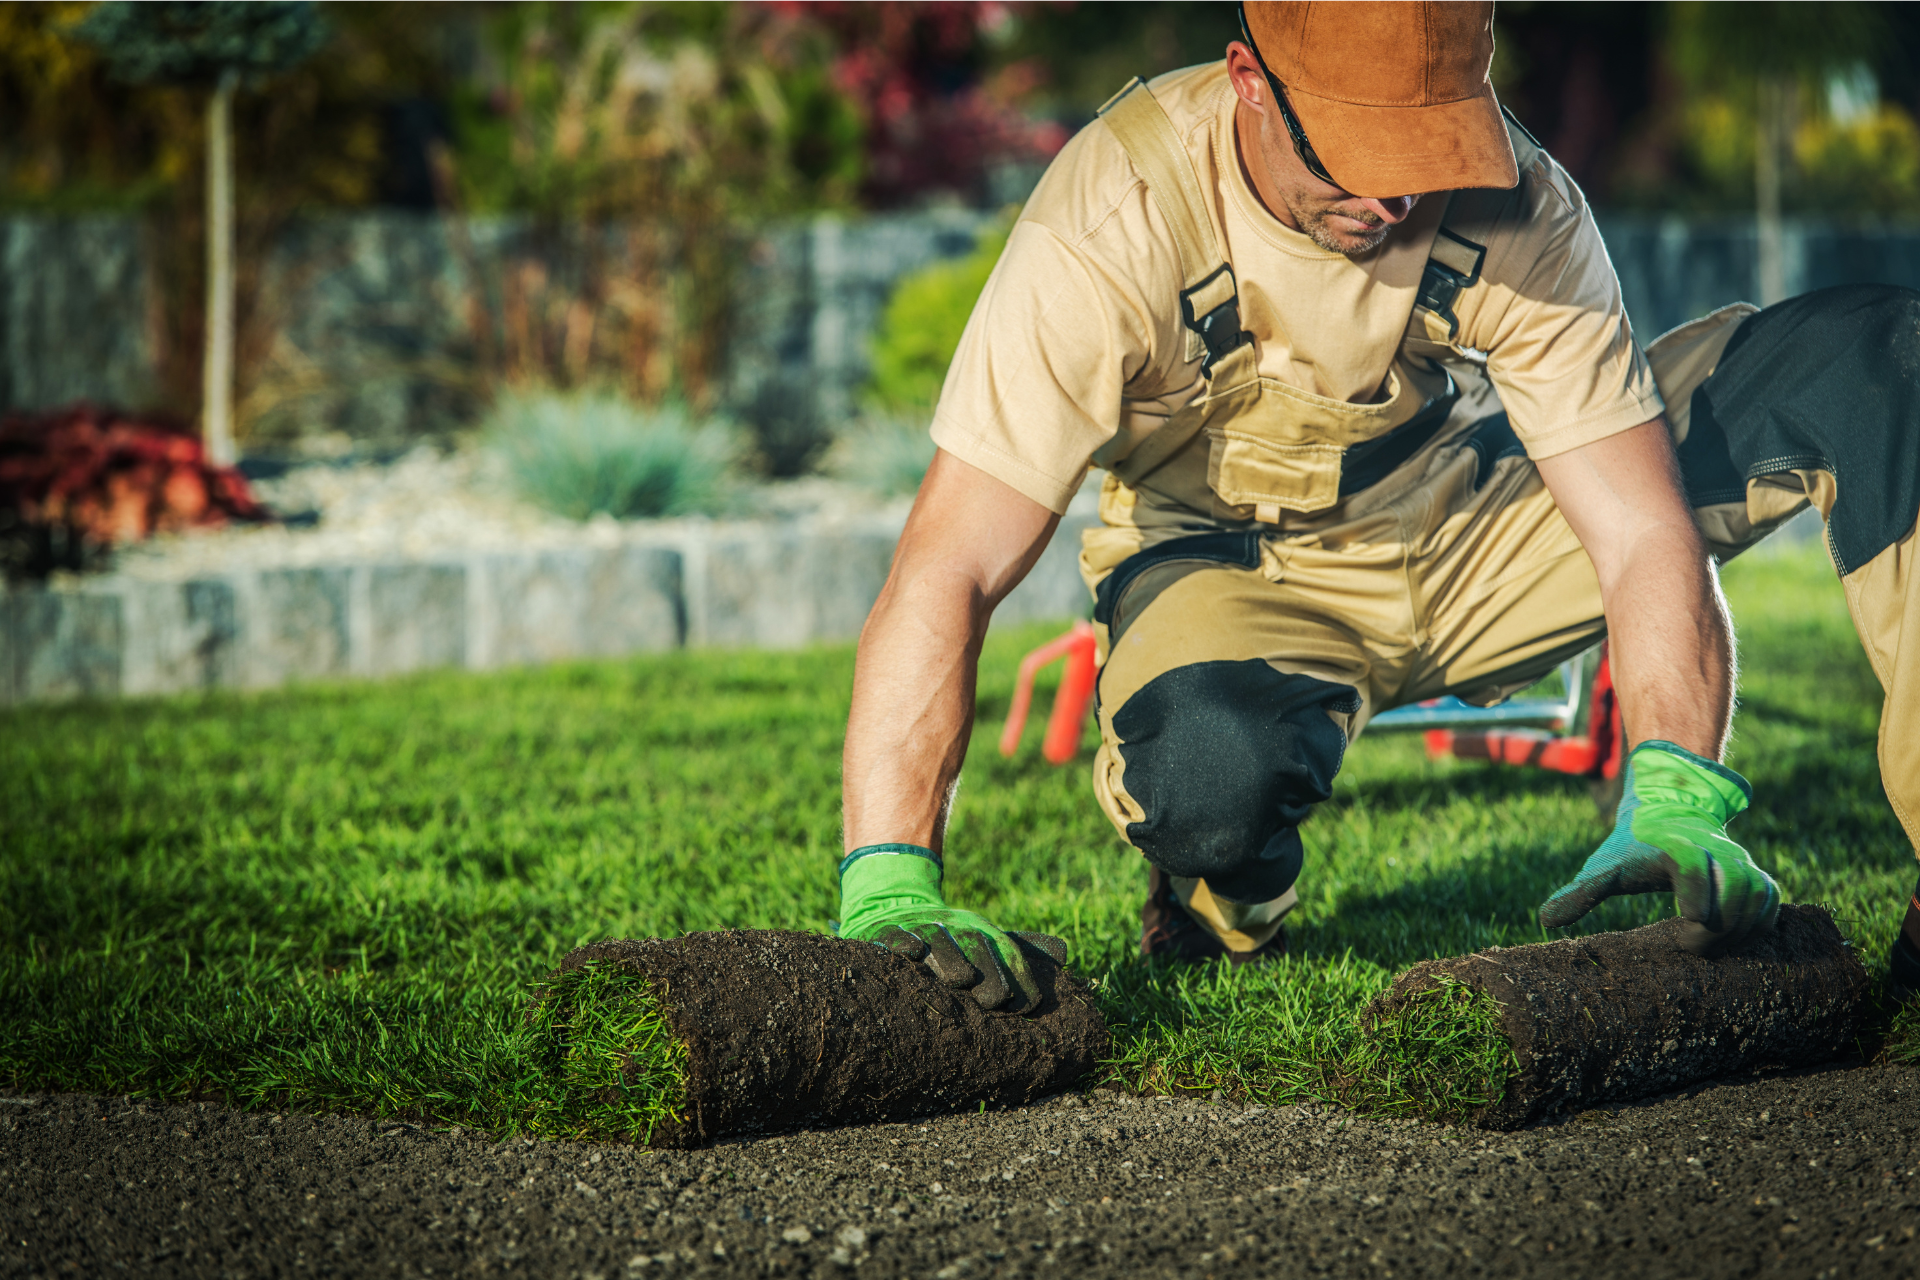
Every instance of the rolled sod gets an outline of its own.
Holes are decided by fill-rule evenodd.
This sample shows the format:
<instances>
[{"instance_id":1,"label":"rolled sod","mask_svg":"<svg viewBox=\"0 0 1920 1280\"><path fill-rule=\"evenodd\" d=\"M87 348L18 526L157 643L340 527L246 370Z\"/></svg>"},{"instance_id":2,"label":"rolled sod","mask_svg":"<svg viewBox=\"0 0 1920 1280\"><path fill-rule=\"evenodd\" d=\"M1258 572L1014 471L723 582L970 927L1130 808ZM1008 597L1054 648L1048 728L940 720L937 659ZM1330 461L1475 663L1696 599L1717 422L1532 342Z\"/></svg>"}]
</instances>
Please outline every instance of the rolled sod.
<instances>
[{"instance_id":1,"label":"rolled sod","mask_svg":"<svg viewBox=\"0 0 1920 1280\"><path fill-rule=\"evenodd\" d=\"M1032 960L1046 997L1032 1014L987 1013L967 993L944 987L927 969L871 944L783 930L692 933L675 939L617 940L584 946L565 957L531 1013L532 1029L549 1044L557 1089L536 1127L583 1136L624 1137L656 1146L690 1146L727 1135L898 1119L979 1106L1022 1103L1079 1083L1108 1052L1108 1033L1087 984L1041 955Z\"/></svg>"},{"instance_id":2,"label":"rolled sod","mask_svg":"<svg viewBox=\"0 0 1920 1280\"><path fill-rule=\"evenodd\" d=\"M1635 929L1422 962L1399 976L1362 1014L1363 1029L1387 1058L1418 1063L1434 1055L1435 1025L1472 1028L1460 1034L1489 1042L1472 1046L1480 1059L1505 1058L1508 1070L1500 1095L1465 1117L1487 1128L1512 1129L1557 1112L1652 1096L1712 1078L1760 1069L1807 1066L1832 1059L1852 1049L1866 1013L1868 974L1824 908L1784 905L1774 932L1717 959L1707 960L1680 949L1678 918ZM1454 1043L1438 1056L1469 1057Z\"/></svg>"}]
</instances>

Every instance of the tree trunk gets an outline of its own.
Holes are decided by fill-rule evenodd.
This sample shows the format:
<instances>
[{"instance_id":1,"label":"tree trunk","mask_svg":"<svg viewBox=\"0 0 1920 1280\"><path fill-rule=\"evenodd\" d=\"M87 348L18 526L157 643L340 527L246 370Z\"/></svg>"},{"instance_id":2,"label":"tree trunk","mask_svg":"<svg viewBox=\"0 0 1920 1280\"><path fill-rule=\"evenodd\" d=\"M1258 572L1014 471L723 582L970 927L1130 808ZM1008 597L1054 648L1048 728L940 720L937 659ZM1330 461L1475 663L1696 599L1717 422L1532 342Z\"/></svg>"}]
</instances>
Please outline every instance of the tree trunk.
<instances>
[{"instance_id":1,"label":"tree trunk","mask_svg":"<svg viewBox=\"0 0 1920 1280\"><path fill-rule=\"evenodd\" d=\"M1784 231L1781 207L1781 195L1791 131L1795 84L1784 77L1770 76L1760 79L1757 96L1757 126L1755 167L1759 290L1761 306L1771 306L1787 297Z\"/></svg>"},{"instance_id":2,"label":"tree trunk","mask_svg":"<svg viewBox=\"0 0 1920 1280\"><path fill-rule=\"evenodd\" d=\"M234 77L226 73L209 99L207 125L207 291L205 348L203 372L203 441L212 463L227 467L238 461L232 421L234 373L235 304L233 203L230 119Z\"/></svg>"}]
</instances>

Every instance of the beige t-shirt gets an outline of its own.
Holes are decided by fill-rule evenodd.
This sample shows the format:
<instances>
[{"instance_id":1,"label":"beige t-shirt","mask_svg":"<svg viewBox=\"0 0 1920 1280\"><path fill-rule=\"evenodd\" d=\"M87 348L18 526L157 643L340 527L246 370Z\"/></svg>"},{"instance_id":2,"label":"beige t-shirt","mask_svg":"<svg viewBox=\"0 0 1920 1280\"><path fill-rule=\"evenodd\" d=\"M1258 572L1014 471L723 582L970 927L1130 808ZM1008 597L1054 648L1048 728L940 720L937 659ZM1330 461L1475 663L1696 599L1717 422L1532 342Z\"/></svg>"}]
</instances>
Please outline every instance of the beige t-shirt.
<instances>
[{"instance_id":1,"label":"beige t-shirt","mask_svg":"<svg viewBox=\"0 0 1920 1280\"><path fill-rule=\"evenodd\" d=\"M1108 127L1096 120L1062 150L1029 200L968 324L945 383L931 432L937 445L1061 513L1089 468L1119 461L1204 389L1197 359L1189 362L1178 300L1183 281L1175 242L1142 177ZM1222 62L1163 75L1150 86L1187 147L1239 283L1241 326L1254 336L1260 374L1318 395L1356 403L1375 402L1398 355L1454 355L1426 340L1424 324L1409 328L1417 289L1446 198L1430 196L1372 252L1352 257L1324 250L1265 211L1240 170L1233 124L1235 97ZM1457 298L1458 346L1480 354L1517 434L1536 459L1564 452L1653 419L1663 408L1653 377L1631 334L1614 271L1579 189L1545 153L1523 176L1523 191L1488 235L1481 282Z\"/></svg>"}]
</instances>

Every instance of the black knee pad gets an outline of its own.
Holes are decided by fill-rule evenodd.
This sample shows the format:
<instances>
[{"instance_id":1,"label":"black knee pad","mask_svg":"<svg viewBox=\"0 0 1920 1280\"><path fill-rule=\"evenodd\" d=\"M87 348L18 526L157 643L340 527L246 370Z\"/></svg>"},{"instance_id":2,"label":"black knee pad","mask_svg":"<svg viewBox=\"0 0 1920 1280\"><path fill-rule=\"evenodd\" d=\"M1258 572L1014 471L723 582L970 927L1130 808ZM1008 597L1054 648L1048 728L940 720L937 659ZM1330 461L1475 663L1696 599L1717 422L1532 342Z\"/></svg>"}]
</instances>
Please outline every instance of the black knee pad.
<instances>
[{"instance_id":1,"label":"black knee pad","mask_svg":"<svg viewBox=\"0 0 1920 1280\"><path fill-rule=\"evenodd\" d=\"M1275 670L1263 660L1196 663L1163 673L1131 697L1113 716L1126 789L1145 814L1127 827L1128 838L1154 865L1174 876L1205 878L1211 891L1232 902L1262 902L1283 894L1298 876L1303 856L1297 830L1313 804L1326 799L1345 752L1346 735L1327 713L1351 714L1361 707L1354 688Z\"/></svg>"}]
</instances>

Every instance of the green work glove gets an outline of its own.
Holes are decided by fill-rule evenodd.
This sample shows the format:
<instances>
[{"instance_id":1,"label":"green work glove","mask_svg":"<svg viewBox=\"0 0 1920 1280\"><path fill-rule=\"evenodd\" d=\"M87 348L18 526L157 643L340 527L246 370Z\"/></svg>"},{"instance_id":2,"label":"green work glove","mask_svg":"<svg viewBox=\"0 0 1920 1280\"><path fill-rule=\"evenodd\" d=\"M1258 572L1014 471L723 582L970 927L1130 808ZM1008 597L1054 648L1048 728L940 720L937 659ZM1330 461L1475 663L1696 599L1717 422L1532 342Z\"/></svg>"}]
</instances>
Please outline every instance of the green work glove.
<instances>
[{"instance_id":1,"label":"green work glove","mask_svg":"<svg viewBox=\"0 0 1920 1280\"><path fill-rule=\"evenodd\" d=\"M1687 921L1681 944L1697 954L1710 955L1749 936L1771 931L1781 902L1777 886L1725 832L1725 824L1749 805L1752 788L1738 773L1667 741L1642 742L1628 758L1615 828L1574 879L1540 907L1539 922L1549 928L1571 925L1604 899L1617 895L1672 890L1678 914Z\"/></svg>"},{"instance_id":2,"label":"green work glove","mask_svg":"<svg viewBox=\"0 0 1920 1280\"><path fill-rule=\"evenodd\" d=\"M924 962L939 980L951 988L969 989L979 1006L991 1010L1004 1005L1017 1012L1038 1004L1043 997L1022 944L1046 953L1058 964L1065 964L1066 945L1048 934L1005 932L977 913L947 907L941 891L943 869L938 857L925 847L887 843L854 850L840 863L842 937L870 941L912 961Z\"/></svg>"}]
</instances>

